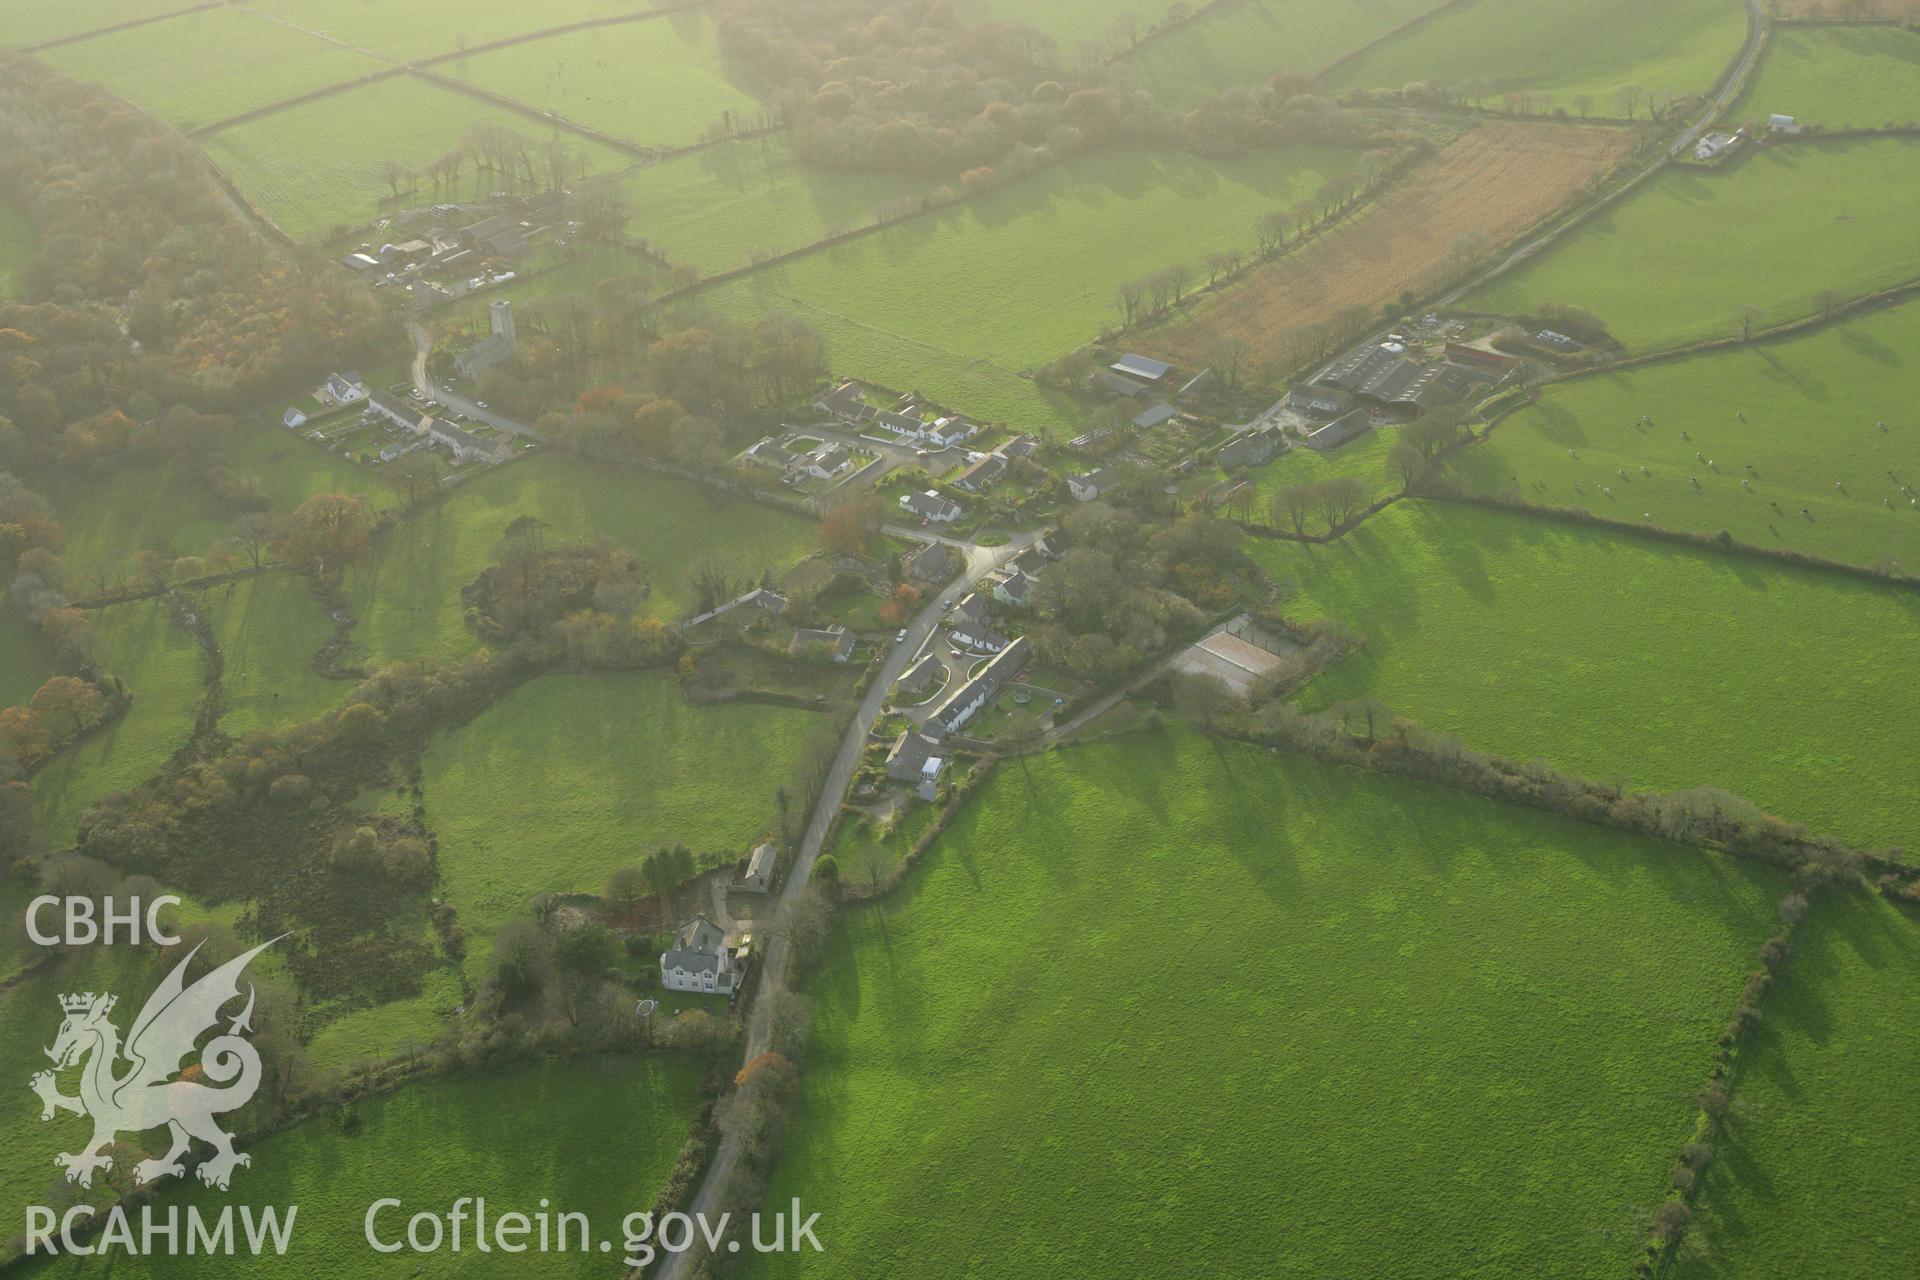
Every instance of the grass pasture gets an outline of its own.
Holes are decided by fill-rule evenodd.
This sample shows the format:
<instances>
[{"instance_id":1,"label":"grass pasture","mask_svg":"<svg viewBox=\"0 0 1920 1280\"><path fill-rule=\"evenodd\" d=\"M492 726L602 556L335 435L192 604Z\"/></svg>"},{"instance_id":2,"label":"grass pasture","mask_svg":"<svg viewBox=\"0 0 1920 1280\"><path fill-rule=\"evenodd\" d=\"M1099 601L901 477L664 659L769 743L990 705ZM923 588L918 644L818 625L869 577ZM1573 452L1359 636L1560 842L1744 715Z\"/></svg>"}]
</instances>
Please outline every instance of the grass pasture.
<instances>
[{"instance_id":1,"label":"grass pasture","mask_svg":"<svg viewBox=\"0 0 1920 1280\"><path fill-rule=\"evenodd\" d=\"M1415 81L1485 81L1494 89L1489 104L1497 107L1504 92L1527 91L1578 115L1625 116L1617 95L1627 85L1665 96L1705 93L1740 50L1746 29L1738 0L1609 0L1603 5L1574 0L1474 0L1377 45L1335 70L1329 88L1397 88ZM1645 106L1634 113L1645 119Z\"/></svg>"},{"instance_id":2,"label":"grass pasture","mask_svg":"<svg viewBox=\"0 0 1920 1280\"><path fill-rule=\"evenodd\" d=\"M1904 125L1920 122L1920 34L1893 26L1871 25L1785 26L1775 26L1764 59L1727 116L1732 121L1762 120L1773 113L1792 115L1802 124L1830 128L1877 128L1889 123Z\"/></svg>"},{"instance_id":3,"label":"grass pasture","mask_svg":"<svg viewBox=\"0 0 1920 1280\"><path fill-rule=\"evenodd\" d=\"M1920 754L1920 726L1892 709L1909 704L1908 673L1920 659L1920 594L1814 570L1798 570L1474 506L1413 501L1397 503L1326 547L1250 539L1247 550L1296 593L1284 608L1293 618L1341 618L1368 638L1366 646L1307 687L1301 698L1311 708L1370 694L1418 722L1462 736L1471 746L1524 760L1543 755L1557 766L1591 777L1627 776L1636 786L1668 791L1709 784L1740 793L1770 812L1861 845L1920 847L1920 824L1910 800L1912 763Z\"/></svg>"},{"instance_id":4,"label":"grass pasture","mask_svg":"<svg viewBox=\"0 0 1920 1280\"><path fill-rule=\"evenodd\" d=\"M598 893L613 870L638 863L656 848L684 842L699 855L718 851L739 856L777 821L776 789L788 784L813 734L831 731L831 721L815 712L751 704L692 708L670 674L652 673L546 677L524 684L462 728L436 739L423 758L425 804L429 823L439 837L439 863L448 896L469 939L469 977L481 976L497 928L525 913L528 902L542 891Z\"/></svg>"},{"instance_id":5,"label":"grass pasture","mask_svg":"<svg viewBox=\"0 0 1920 1280\"><path fill-rule=\"evenodd\" d=\"M1461 301L1464 307L1521 315L1546 302L1570 303L1594 311L1631 351L1650 351L1740 332L1738 310L1757 306L1763 327L1816 314L1823 292L1845 297L1869 293L1920 275L1920 240L1912 230L1920 205L1913 183L1897 179L1920 168L1920 140L1894 138L1771 146L1752 152L1715 171L1671 167L1528 262Z\"/></svg>"},{"instance_id":6,"label":"grass pasture","mask_svg":"<svg viewBox=\"0 0 1920 1280\"><path fill-rule=\"evenodd\" d=\"M597 18L644 12L659 7L648 0L541 0L537 7L508 0L410 0L404 5L335 0L257 0L250 8L397 60L416 61Z\"/></svg>"},{"instance_id":7,"label":"grass pasture","mask_svg":"<svg viewBox=\"0 0 1920 1280\"><path fill-rule=\"evenodd\" d=\"M788 513L745 500L723 498L702 487L637 468L615 467L549 453L502 467L463 484L436 510L396 526L383 540L373 560L350 570L343 587L358 621L353 638L355 660L378 664L399 659L456 661L472 653L480 643L465 621L460 589L491 561L508 523L521 513L548 520L551 538L609 536L646 562L652 571L648 614L667 620L693 611L688 569L705 553L722 556L740 576L757 581L763 569L781 570L815 548L813 525Z\"/></svg>"},{"instance_id":8,"label":"grass pasture","mask_svg":"<svg viewBox=\"0 0 1920 1280\"><path fill-rule=\"evenodd\" d=\"M7 607L4 595L0 593L0 709L25 704L45 680L56 674L55 653L38 628L31 625L17 609Z\"/></svg>"},{"instance_id":9,"label":"grass pasture","mask_svg":"<svg viewBox=\"0 0 1920 1280\"><path fill-rule=\"evenodd\" d=\"M1236 86L1258 86L1278 72L1316 73L1331 62L1383 36L1402 23L1432 8L1435 0L1362 0L1330 6L1311 0L1242 0L1217 7L1168 36L1153 39L1126 58L1141 86L1151 90L1161 104L1177 110Z\"/></svg>"},{"instance_id":10,"label":"grass pasture","mask_svg":"<svg viewBox=\"0 0 1920 1280\"><path fill-rule=\"evenodd\" d=\"M210 609L223 660L220 729L235 739L311 720L340 702L352 691L352 681L328 680L313 671L312 657L332 633L332 625L321 605L312 598L306 578L288 574L269 574L209 588L200 593L201 606Z\"/></svg>"},{"instance_id":11,"label":"grass pasture","mask_svg":"<svg viewBox=\"0 0 1920 1280\"><path fill-rule=\"evenodd\" d=\"M767 1204L797 1196L835 1230L824 1256L755 1258L753 1276L948 1276L966 1258L1021 1259L1003 1272L1068 1277L1126 1275L1173 1247L1191 1261L1147 1266L1154 1274L1365 1276L1616 1276L1630 1266L1730 998L1787 882L1779 873L1430 788L1397 784L1171 729L1002 764L900 893L880 906L844 914L809 987L817 1017L801 1107Z\"/></svg>"},{"instance_id":12,"label":"grass pasture","mask_svg":"<svg viewBox=\"0 0 1920 1280\"><path fill-rule=\"evenodd\" d=\"M402 75L311 102L206 135L200 141L214 161L254 204L297 240L329 240L338 230L367 223L395 201L380 168L389 159L416 168L449 151L478 126L495 125L544 143L554 132L522 114L486 104L457 91ZM630 158L572 134L561 134L567 145L583 156L586 176L603 176L627 167ZM485 180L468 167L457 189L424 187L406 201L423 204L432 199L469 198Z\"/></svg>"},{"instance_id":13,"label":"grass pasture","mask_svg":"<svg viewBox=\"0 0 1920 1280\"><path fill-rule=\"evenodd\" d=\"M1400 299L1406 291L1429 292L1459 273L1452 254L1462 235L1479 234L1496 245L1508 242L1566 205L1582 188L1612 168L1629 149L1634 136L1623 127L1495 122L1481 125L1437 153L1351 219L1253 271L1239 283L1207 299L1185 316L1133 339L1136 349L1197 368L1206 365L1222 339L1248 344L1248 372L1255 377L1287 376L1302 359L1293 348L1298 335L1356 308L1373 312Z\"/></svg>"},{"instance_id":14,"label":"grass pasture","mask_svg":"<svg viewBox=\"0 0 1920 1280\"><path fill-rule=\"evenodd\" d=\"M1549 385L1538 402L1502 420L1484 445L1460 452L1452 469L1478 492L1544 505L1585 508L1608 517L1709 535L1725 530L1744 542L1870 566L1892 559L1920 573L1920 509L1901 485L1920 486L1920 362L1920 301L1854 318L1811 335Z\"/></svg>"},{"instance_id":15,"label":"grass pasture","mask_svg":"<svg viewBox=\"0 0 1920 1280\"><path fill-rule=\"evenodd\" d=\"M879 207L923 195L929 188L925 179L906 174L836 173L807 166L782 137L737 140L634 171L620 182L629 204L628 234L646 240L674 261L690 263L709 273L745 266L752 253L795 251L834 234L870 223Z\"/></svg>"},{"instance_id":16,"label":"grass pasture","mask_svg":"<svg viewBox=\"0 0 1920 1280\"><path fill-rule=\"evenodd\" d=\"M726 113L751 121L762 105L726 74L711 17L704 12L692 12L586 30L518 44L445 63L440 69L453 77L612 135L650 146L680 146L699 141L704 130Z\"/></svg>"},{"instance_id":17,"label":"grass pasture","mask_svg":"<svg viewBox=\"0 0 1920 1280\"><path fill-rule=\"evenodd\" d=\"M1018 22L1036 28L1054 39L1064 58L1075 58L1082 43L1103 41L1113 33L1115 24L1123 15L1132 14L1144 19L1159 18L1152 5L1140 6L1125 0L966 0L958 7L970 21Z\"/></svg>"},{"instance_id":18,"label":"grass pasture","mask_svg":"<svg viewBox=\"0 0 1920 1280\"><path fill-rule=\"evenodd\" d=\"M0 44L18 50L46 41L76 36L128 22L157 17L189 6L195 0L89 0L84 4L67 3L62 0L16 0L0 12Z\"/></svg>"},{"instance_id":19,"label":"grass pasture","mask_svg":"<svg viewBox=\"0 0 1920 1280\"><path fill-rule=\"evenodd\" d=\"M290 1257L299 1257L300 1274L326 1280L381 1276L434 1280L444 1277L514 1277L529 1274L529 1255L475 1250L471 1221L457 1253L449 1243L434 1253L377 1253L367 1245L363 1221L374 1201L391 1196L404 1202L376 1220L382 1240L404 1240L409 1216L419 1211L444 1215L460 1196L485 1197L491 1222L507 1212L585 1213L596 1239L538 1255L537 1273L544 1277L604 1276L611 1262L597 1242L610 1239L619 1258L623 1216L649 1204L669 1172L697 1104L698 1064L681 1056L653 1055L552 1061L496 1073L432 1079L352 1104L357 1126L349 1133L330 1115L322 1115L253 1145L254 1164L236 1173L233 1194L254 1205L300 1206ZM184 1278L278 1276L287 1260L274 1256L189 1257L112 1255L112 1260L56 1259L23 1272L40 1277ZM232 1196L194 1184L168 1188L161 1205L196 1205L211 1221Z\"/></svg>"},{"instance_id":20,"label":"grass pasture","mask_svg":"<svg viewBox=\"0 0 1920 1280\"><path fill-rule=\"evenodd\" d=\"M383 69L383 62L241 8L214 8L47 49L40 59L75 79L94 82L182 130L200 127L331 85L342 84Z\"/></svg>"},{"instance_id":21,"label":"grass pasture","mask_svg":"<svg viewBox=\"0 0 1920 1280\"><path fill-rule=\"evenodd\" d=\"M1920 1048L1920 914L1872 895L1821 902L1797 931L1787 977L1768 995L1767 1016L1742 1058L1729 1122L1700 1197L1687 1243L1672 1273L1679 1280L1781 1280L1808 1275L1893 1276L1920 1273L1920 1238L1908 1227L1920 1190L1920 1117L1892 1085L1909 1076Z\"/></svg>"},{"instance_id":22,"label":"grass pasture","mask_svg":"<svg viewBox=\"0 0 1920 1280\"><path fill-rule=\"evenodd\" d=\"M134 700L124 715L65 749L33 776L31 787L35 813L43 833L55 847L72 842L80 817L92 803L110 793L135 787L157 772L190 735L204 695L199 647L192 634L172 621L165 601L143 600L92 611L90 618L99 638L100 663L126 682Z\"/></svg>"}]
</instances>

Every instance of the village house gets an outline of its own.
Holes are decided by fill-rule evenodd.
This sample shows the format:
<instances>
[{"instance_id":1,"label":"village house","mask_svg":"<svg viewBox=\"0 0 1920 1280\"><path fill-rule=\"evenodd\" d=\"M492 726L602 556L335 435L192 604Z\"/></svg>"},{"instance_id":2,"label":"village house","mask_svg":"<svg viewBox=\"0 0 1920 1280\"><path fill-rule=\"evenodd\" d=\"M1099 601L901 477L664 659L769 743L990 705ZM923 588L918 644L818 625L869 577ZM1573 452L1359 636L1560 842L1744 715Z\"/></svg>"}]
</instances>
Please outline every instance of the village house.
<instances>
[{"instance_id":1,"label":"village house","mask_svg":"<svg viewBox=\"0 0 1920 1280\"><path fill-rule=\"evenodd\" d=\"M783 474L792 470L797 460L796 455L770 436L762 439L743 454L743 461L777 470Z\"/></svg>"},{"instance_id":2,"label":"village house","mask_svg":"<svg viewBox=\"0 0 1920 1280\"><path fill-rule=\"evenodd\" d=\"M989 626L982 617L956 621L952 626L951 637L956 645L982 653L995 654L1004 650L1010 643L1009 638Z\"/></svg>"},{"instance_id":3,"label":"village house","mask_svg":"<svg viewBox=\"0 0 1920 1280\"><path fill-rule=\"evenodd\" d=\"M1050 559L1043 540L1028 547L1017 554L1007 563L1007 568L1018 571L1030 577L1036 576L1043 570Z\"/></svg>"},{"instance_id":4,"label":"village house","mask_svg":"<svg viewBox=\"0 0 1920 1280\"><path fill-rule=\"evenodd\" d=\"M940 750L937 742L918 732L909 730L901 732L886 757L885 772L888 779L915 786L917 795L926 800L934 799L938 782L947 767L947 759L935 753Z\"/></svg>"},{"instance_id":5,"label":"village house","mask_svg":"<svg viewBox=\"0 0 1920 1280\"><path fill-rule=\"evenodd\" d=\"M958 553L944 543L932 542L905 556L904 571L909 578L921 582L932 582L942 580L950 574Z\"/></svg>"},{"instance_id":6,"label":"village house","mask_svg":"<svg viewBox=\"0 0 1920 1280\"><path fill-rule=\"evenodd\" d=\"M662 953L660 959L662 986L667 990L731 995L744 980L744 966L738 949L726 946L724 932L704 915L697 915L675 932L673 948Z\"/></svg>"},{"instance_id":7,"label":"village house","mask_svg":"<svg viewBox=\"0 0 1920 1280\"><path fill-rule=\"evenodd\" d=\"M808 475L819 480L830 480L853 467L854 458L852 453L846 446L827 441L800 459L800 468Z\"/></svg>"},{"instance_id":8,"label":"village house","mask_svg":"<svg viewBox=\"0 0 1920 1280\"><path fill-rule=\"evenodd\" d=\"M959 504L942 496L932 489L904 494L900 500L900 505L909 512L925 521L937 523L950 523L960 517L962 510Z\"/></svg>"},{"instance_id":9,"label":"village house","mask_svg":"<svg viewBox=\"0 0 1920 1280\"><path fill-rule=\"evenodd\" d=\"M1112 489L1118 478L1117 473L1111 468L1103 467L1086 474L1069 477L1067 482L1070 495L1075 501L1087 502Z\"/></svg>"},{"instance_id":10,"label":"village house","mask_svg":"<svg viewBox=\"0 0 1920 1280\"><path fill-rule=\"evenodd\" d=\"M803 628L797 629L788 647L789 656L803 656L817 650L834 663L844 663L849 660L854 647L854 638L851 632L843 626L836 624L823 629Z\"/></svg>"},{"instance_id":11,"label":"village house","mask_svg":"<svg viewBox=\"0 0 1920 1280\"><path fill-rule=\"evenodd\" d=\"M1012 438L1001 445L997 452L1009 460L1032 458L1039 450L1039 441L1033 435L1023 433Z\"/></svg>"},{"instance_id":12,"label":"village house","mask_svg":"<svg viewBox=\"0 0 1920 1280\"><path fill-rule=\"evenodd\" d=\"M762 841L751 852L742 873L731 886L736 892L764 894L772 889L777 870L778 856L776 846L770 841Z\"/></svg>"},{"instance_id":13,"label":"village house","mask_svg":"<svg viewBox=\"0 0 1920 1280\"><path fill-rule=\"evenodd\" d=\"M448 448L459 463L474 460L496 463L505 460L509 451L505 437L484 439L442 418L428 416L422 418L416 426L417 432Z\"/></svg>"},{"instance_id":14,"label":"village house","mask_svg":"<svg viewBox=\"0 0 1920 1280\"><path fill-rule=\"evenodd\" d=\"M1023 636L1008 644L982 668L979 674L948 696L930 716L929 721L948 733L957 732L1014 678L1026 663L1030 649L1029 641Z\"/></svg>"},{"instance_id":15,"label":"village house","mask_svg":"<svg viewBox=\"0 0 1920 1280\"><path fill-rule=\"evenodd\" d=\"M860 416L861 410L870 408L864 401L864 389L860 383L849 380L838 385L830 392L814 402L819 409L833 416L844 419L852 419Z\"/></svg>"},{"instance_id":16,"label":"village house","mask_svg":"<svg viewBox=\"0 0 1920 1280\"><path fill-rule=\"evenodd\" d=\"M517 347L517 332L510 299L495 299L489 306L490 333L486 339L456 356L455 367L461 377L470 380L510 357Z\"/></svg>"},{"instance_id":17,"label":"village house","mask_svg":"<svg viewBox=\"0 0 1920 1280\"><path fill-rule=\"evenodd\" d=\"M922 695L944 671L944 667L937 654L929 652L905 672L896 683L896 690L901 696L917 698Z\"/></svg>"},{"instance_id":18,"label":"village house","mask_svg":"<svg viewBox=\"0 0 1920 1280\"><path fill-rule=\"evenodd\" d=\"M1000 479L1007 467L1006 459L996 453L988 453L980 457L953 482L954 486L972 493L982 493Z\"/></svg>"},{"instance_id":19,"label":"village house","mask_svg":"<svg viewBox=\"0 0 1920 1280\"><path fill-rule=\"evenodd\" d=\"M358 372L330 373L322 389L322 398L336 406L344 406L356 403L369 397L370 393Z\"/></svg>"},{"instance_id":20,"label":"village house","mask_svg":"<svg viewBox=\"0 0 1920 1280\"><path fill-rule=\"evenodd\" d=\"M996 580L993 590L993 597L1001 603L1018 608L1023 608L1029 603L1032 584L1032 579L1022 571L1016 569Z\"/></svg>"},{"instance_id":21,"label":"village house","mask_svg":"<svg viewBox=\"0 0 1920 1280\"><path fill-rule=\"evenodd\" d=\"M294 407L288 407L283 415L282 426L288 429L297 429L305 425L308 419L306 414Z\"/></svg>"},{"instance_id":22,"label":"village house","mask_svg":"<svg viewBox=\"0 0 1920 1280\"><path fill-rule=\"evenodd\" d=\"M949 623L956 627L968 624L983 624L990 611L986 599L976 590L962 597L954 606L949 615Z\"/></svg>"}]
</instances>

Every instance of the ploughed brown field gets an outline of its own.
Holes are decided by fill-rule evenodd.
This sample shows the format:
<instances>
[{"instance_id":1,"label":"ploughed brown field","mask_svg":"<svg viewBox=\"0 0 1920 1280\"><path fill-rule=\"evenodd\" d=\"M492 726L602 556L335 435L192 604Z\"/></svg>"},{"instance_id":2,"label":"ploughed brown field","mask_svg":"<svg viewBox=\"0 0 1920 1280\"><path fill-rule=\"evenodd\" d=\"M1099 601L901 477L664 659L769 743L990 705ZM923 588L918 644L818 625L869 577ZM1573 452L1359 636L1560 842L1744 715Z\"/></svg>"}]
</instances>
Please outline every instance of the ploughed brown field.
<instances>
[{"instance_id":1,"label":"ploughed brown field","mask_svg":"<svg viewBox=\"0 0 1920 1280\"><path fill-rule=\"evenodd\" d=\"M1245 280L1203 303L1185 319L1134 339L1128 345L1186 367L1213 364L1224 342L1245 343L1243 370L1253 376L1319 358L1322 347L1354 336L1346 331L1407 290L1423 292L1462 270L1464 255L1484 255L1563 207L1580 189L1610 169L1632 145L1636 133L1624 128L1548 123L1491 122L1477 128L1441 150L1368 209L1300 249L1254 269Z\"/></svg>"}]
</instances>

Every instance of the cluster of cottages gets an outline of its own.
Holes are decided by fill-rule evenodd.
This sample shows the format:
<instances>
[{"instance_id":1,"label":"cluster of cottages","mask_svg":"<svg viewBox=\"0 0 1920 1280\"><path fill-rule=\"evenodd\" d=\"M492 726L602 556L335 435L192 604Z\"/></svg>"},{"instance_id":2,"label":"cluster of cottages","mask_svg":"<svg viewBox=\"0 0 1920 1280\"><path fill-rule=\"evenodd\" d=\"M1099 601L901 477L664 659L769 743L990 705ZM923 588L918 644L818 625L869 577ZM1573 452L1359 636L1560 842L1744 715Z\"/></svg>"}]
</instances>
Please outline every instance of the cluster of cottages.
<instances>
[{"instance_id":1,"label":"cluster of cottages","mask_svg":"<svg viewBox=\"0 0 1920 1280\"><path fill-rule=\"evenodd\" d=\"M912 403L899 410L882 410L867 402L865 387L856 381L845 381L817 400L815 406L849 429L876 443L931 452L961 445L978 433L980 425L959 415L937 415L928 419Z\"/></svg>"},{"instance_id":2,"label":"cluster of cottages","mask_svg":"<svg viewBox=\"0 0 1920 1280\"><path fill-rule=\"evenodd\" d=\"M778 437L767 436L740 455L742 464L761 467L777 472L784 483L791 485L802 483L809 479L831 481L855 469L857 460L853 450L837 442L818 440L804 449L796 445L809 439L800 428L790 428Z\"/></svg>"},{"instance_id":3,"label":"cluster of cottages","mask_svg":"<svg viewBox=\"0 0 1920 1280\"><path fill-rule=\"evenodd\" d=\"M505 461L511 452L505 436L479 436L448 420L429 413L404 398L368 386L357 372L331 373L315 397L332 409L364 404L363 421L385 420L407 433L406 437L379 450L379 460L385 463L422 448L443 447L459 462L479 461L491 464ZM283 426L297 430L309 421L306 415L290 407L283 417Z\"/></svg>"},{"instance_id":4,"label":"cluster of cottages","mask_svg":"<svg viewBox=\"0 0 1920 1280\"><path fill-rule=\"evenodd\" d=\"M1732 152L1748 139L1746 128L1739 128L1730 133L1721 131L1707 133L1695 143L1694 158L1701 161L1711 161ZM1775 113L1769 116L1766 129L1771 135L1795 135L1802 132L1802 127L1793 116Z\"/></svg>"}]
</instances>

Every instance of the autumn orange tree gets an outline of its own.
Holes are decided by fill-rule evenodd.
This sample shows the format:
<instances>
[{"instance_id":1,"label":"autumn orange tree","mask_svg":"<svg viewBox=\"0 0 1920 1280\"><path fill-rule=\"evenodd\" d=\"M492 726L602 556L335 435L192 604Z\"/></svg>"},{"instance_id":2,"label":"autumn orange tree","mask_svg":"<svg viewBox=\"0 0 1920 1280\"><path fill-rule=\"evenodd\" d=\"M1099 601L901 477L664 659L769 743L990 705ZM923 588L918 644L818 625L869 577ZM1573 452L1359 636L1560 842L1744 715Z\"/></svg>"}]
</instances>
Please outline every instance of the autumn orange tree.
<instances>
[{"instance_id":1,"label":"autumn orange tree","mask_svg":"<svg viewBox=\"0 0 1920 1280\"><path fill-rule=\"evenodd\" d=\"M860 498L841 504L825 512L819 523L819 537L824 548L839 554L859 554L865 550L873 534L877 532L881 524L878 507L869 498Z\"/></svg>"},{"instance_id":2,"label":"autumn orange tree","mask_svg":"<svg viewBox=\"0 0 1920 1280\"><path fill-rule=\"evenodd\" d=\"M337 568L367 553L376 520L366 500L356 495L322 494L309 498L280 524L274 549L281 558L304 568L323 570L328 567Z\"/></svg>"}]
</instances>

